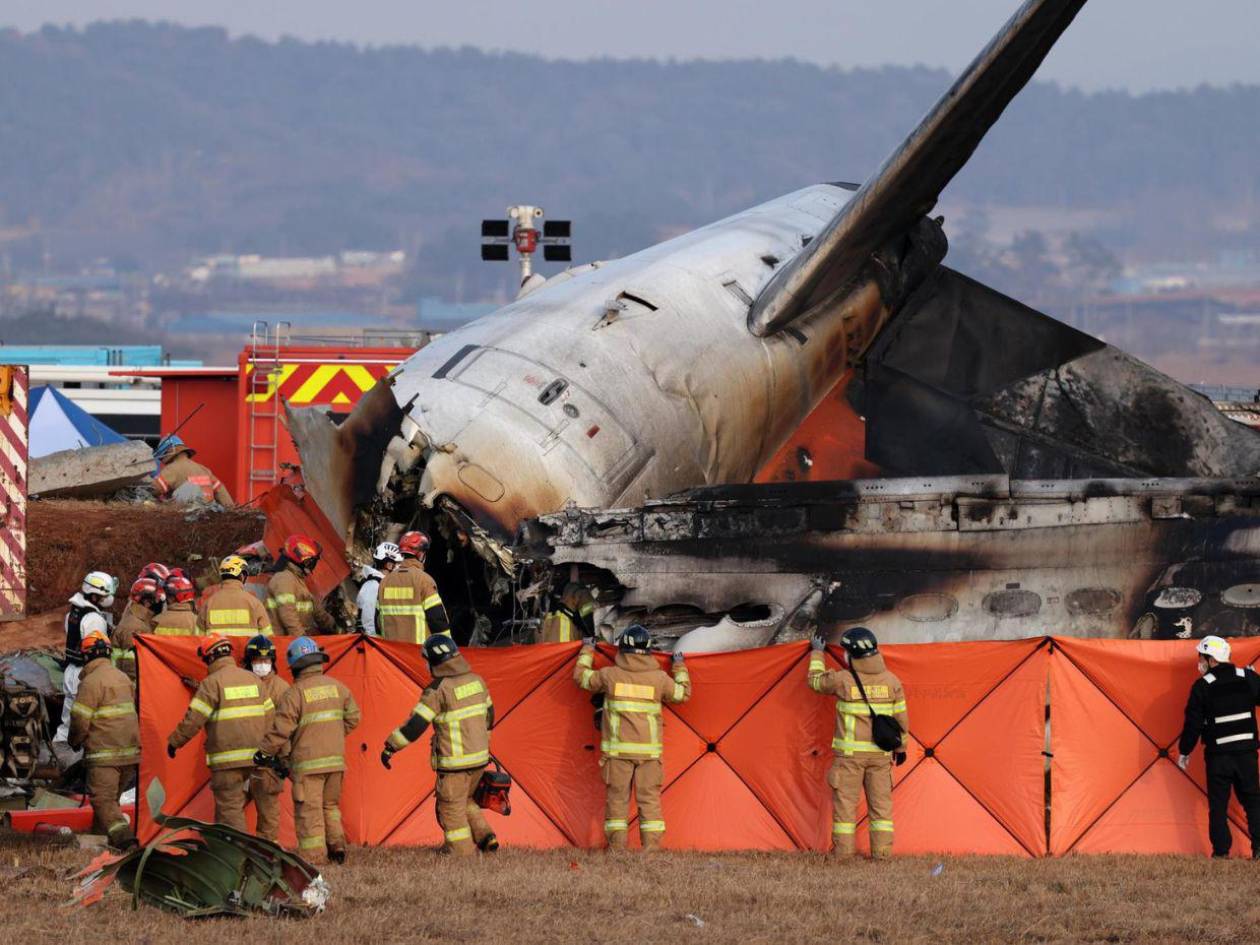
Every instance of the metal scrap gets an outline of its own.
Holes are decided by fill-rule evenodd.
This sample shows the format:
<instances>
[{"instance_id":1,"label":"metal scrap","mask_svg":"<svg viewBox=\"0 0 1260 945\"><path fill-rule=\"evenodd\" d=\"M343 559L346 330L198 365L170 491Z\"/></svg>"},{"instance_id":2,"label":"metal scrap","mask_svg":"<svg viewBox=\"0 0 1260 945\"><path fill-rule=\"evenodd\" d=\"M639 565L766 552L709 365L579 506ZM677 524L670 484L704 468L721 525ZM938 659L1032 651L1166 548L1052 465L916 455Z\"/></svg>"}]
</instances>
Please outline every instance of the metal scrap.
<instances>
[{"instance_id":1,"label":"metal scrap","mask_svg":"<svg viewBox=\"0 0 1260 945\"><path fill-rule=\"evenodd\" d=\"M330 888L315 867L272 842L227 826L167 815L161 811L166 797L160 781L154 778L147 791L148 807L163 830L149 844L121 855L103 853L75 878L80 880L70 905L87 906L99 902L114 881L131 894L133 910L142 902L187 918L260 914L278 918L306 918L325 910Z\"/></svg>"}]
</instances>

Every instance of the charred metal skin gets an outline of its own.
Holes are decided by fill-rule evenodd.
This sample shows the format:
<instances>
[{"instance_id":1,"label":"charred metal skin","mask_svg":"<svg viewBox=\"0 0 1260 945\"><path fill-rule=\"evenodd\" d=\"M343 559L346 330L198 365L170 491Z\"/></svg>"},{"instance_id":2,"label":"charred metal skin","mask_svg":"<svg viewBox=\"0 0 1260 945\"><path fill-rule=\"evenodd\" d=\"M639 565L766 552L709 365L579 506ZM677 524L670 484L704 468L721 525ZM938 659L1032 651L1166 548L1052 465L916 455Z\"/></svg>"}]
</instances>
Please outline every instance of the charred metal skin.
<instances>
[{"instance_id":1,"label":"charred metal skin","mask_svg":"<svg viewBox=\"0 0 1260 945\"><path fill-rule=\"evenodd\" d=\"M785 613L825 591L807 620L777 621L752 645L742 630L701 633L707 647L734 648L808 636L816 626L836 633L860 623L892 643L1019 638L1050 633L1094 637L1242 636L1260 634L1260 480L1109 480L1012 482L1001 476L729 487L694 490L632 510L566 510L527 524L519 554L540 556L555 564L607 568L621 585L620 600L600 616L607 626L647 620L661 608L693 607L696 614L721 614L756 605ZM687 631L687 624L669 620L674 635Z\"/></svg>"}]
</instances>

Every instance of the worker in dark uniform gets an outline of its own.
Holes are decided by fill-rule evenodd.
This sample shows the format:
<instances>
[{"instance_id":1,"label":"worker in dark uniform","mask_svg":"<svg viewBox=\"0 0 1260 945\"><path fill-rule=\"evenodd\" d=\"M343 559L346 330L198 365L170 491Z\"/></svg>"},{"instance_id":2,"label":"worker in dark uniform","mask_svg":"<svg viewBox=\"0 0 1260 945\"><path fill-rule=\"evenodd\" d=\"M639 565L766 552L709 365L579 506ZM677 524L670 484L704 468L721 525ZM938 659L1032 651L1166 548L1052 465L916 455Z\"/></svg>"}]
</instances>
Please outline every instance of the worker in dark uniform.
<instances>
[{"instance_id":1,"label":"worker in dark uniform","mask_svg":"<svg viewBox=\"0 0 1260 945\"><path fill-rule=\"evenodd\" d=\"M1228 641L1216 636L1207 636L1197 643L1201 678L1192 686L1185 712L1185 724L1180 738L1178 765L1184 771L1197 741L1203 739L1209 803L1209 834L1214 858L1223 858L1229 855L1232 839L1228 821L1228 807L1232 789L1246 813L1253 859L1260 859L1260 775L1258 771L1258 737L1256 707L1260 700L1260 677L1250 668L1236 667L1231 662L1231 649Z\"/></svg>"}]
</instances>

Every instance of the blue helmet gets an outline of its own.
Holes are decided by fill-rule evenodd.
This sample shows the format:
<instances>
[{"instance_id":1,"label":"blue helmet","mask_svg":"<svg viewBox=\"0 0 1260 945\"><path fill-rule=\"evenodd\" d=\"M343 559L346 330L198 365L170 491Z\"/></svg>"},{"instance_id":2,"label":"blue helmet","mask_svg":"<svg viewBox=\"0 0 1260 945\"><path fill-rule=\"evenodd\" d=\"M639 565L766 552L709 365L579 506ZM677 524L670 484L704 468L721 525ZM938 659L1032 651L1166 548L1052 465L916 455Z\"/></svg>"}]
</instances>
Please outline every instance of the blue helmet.
<instances>
[{"instance_id":1,"label":"blue helmet","mask_svg":"<svg viewBox=\"0 0 1260 945\"><path fill-rule=\"evenodd\" d=\"M293 640L289 645L286 652L286 660L291 670L295 671L309 665L313 662L323 662L327 660L327 656L312 638L305 636L300 636Z\"/></svg>"},{"instance_id":2,"label":"blue helmet","mask_svg":"<svg viewBox=\"0 0 1260 945\"><path fill-rule=\"evenodd\" d=\"M190 456L194 454L193 450L187 446L178 435L171 434L162 438L155 447L153 455L155 460L161 462L179 452L187 452Z\"/></svg>"}]
</instances>

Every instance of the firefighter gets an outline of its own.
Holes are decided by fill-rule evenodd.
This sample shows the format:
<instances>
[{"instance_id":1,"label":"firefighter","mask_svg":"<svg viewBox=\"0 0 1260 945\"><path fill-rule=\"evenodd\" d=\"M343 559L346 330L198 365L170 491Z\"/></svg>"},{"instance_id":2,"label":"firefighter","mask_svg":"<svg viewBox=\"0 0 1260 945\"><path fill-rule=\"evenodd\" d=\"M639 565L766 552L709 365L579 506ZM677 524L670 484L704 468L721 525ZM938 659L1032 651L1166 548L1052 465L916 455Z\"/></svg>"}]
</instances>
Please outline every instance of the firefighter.
<instances>
[{"instance_id":1,"label":"firefighter","mask_svg":"<svg viewBox=\"0 0 1260 945\"><path fill-rule=\"evenodd\" d=\"M262 683L254 674L240 668L234 661L231 641L225 636L213 634L203 637L197 653L208 666L208 674L199 686L184 717L167 740L167 752L170 759L204 727L206 731L205 747L216 821L242 831L248 830L244 814L247 786L254 766L253 759L265 733L268 715L275 707L266 696Z\"/></svg>"},{"instance_id":2,"label":"firefighter","mask_svg":"<svg viewBox=\"0 0 1260 945\"><path fill-rule=\"evenodd\" d=\"M477 848L485 852L497 851L500 843L472 797L490 760L490 732L494 723L494 706L484 679L473 672L453 640L445 634L433 634L424 641L423 651L433 676L407 720L388 736L381 754L381 763L389 770L392 756L420 738L430 724L435 725L431 741L431 763L436 773L436 817L445 837L440 853L464 856L473 854Z\"/></svg>"},{"instance_id":3,"label":"firefighter","mask_svg":"<svg viewBox=\"0 0 1260 945\"><path fill-rule=\"evenodd\" d=\"M1185 723L1180 737L1178 766L1185 771L1197 741L1203 739L1209 806L1209 834L1214 858L1228 858L1232 843L1228 812L1231 790L1236 794L1247 818L1253 859L1260 859L1260 777L1258 773L1258 733L1255 707L1260 703L1260 678L1252 669L1232 665L1230 644L1219 636L1205 636L1196 646L1200 678L1192 685L1185 713Z\"/></svg>"},{"instance_id":4,"label":"firefighter","mask_svg":"<svg viewBox=\"0 0 1260 945\"><path fill-rule=\"evenodd\" d=\"M340 681L324 675L322 666L329 658L309 636L292 640L285 655L295 681L277 704L275 716L254 760L271 784L269 789L278 794L282 785L282 774L292 774L292 789L299 854L313 864L346 862L346 848L339 803L343 786L345 737L359 725L360 710L348 688Z\"/></svg>"},{"instance_id":5,"label":"firefighter","mask_svg":"<svg viewBox=\"0 0 1260 945\"><path fill-rule=\"evenodd\" d=\"M837 671L827 670L823 654L827 645L824 636L815 636L807 673L808 687L823 695L836 695L836 725L832 745L835 757L827 778L833 794L833 852L838 855L852 855L855 851L858 804L864 788L868 804L871 857L880 859L892 853L893 839L892 766L904 764L907 754L901 746L888 751L874 743L872 714L893 717L900 732L902 745L908 732L908 716L904 690L899 679L887 670L873 632L858 626L843 633L840 643L847 656L848 667Z\"/></svg>"},{"instance_id":6,"label":"firefighter","mask_svg":"<svg viewBox=\"0 0 1260 945\"><path fill-rule=\"evenodd\" d=\"M661 805L663 734L661 703L680 704L690 697L691 685L682 652L673 653L672 678L659 669L656 659L651 655L649 631L636 623L622 633L614 666L594 670L594 641L586 638L575 668L574 679L582 689L605 696L602 713L601 774L606 787L605 832L609 849L625 849L628 841L629 796L633 785L638 806L640 839L644 850L659 848L664 836L665 822Z\"/></svg>"},{"instance_id":7,"label":"firefighter","mask_svg":"<svg viewBox=\"0 0 1260 945\"><path fill-rule=\"evenodd\" d=\"M118 584L117 579L104 572L94 571L86 575L79 590L69 601L70 605L64 621L65 637L64 657L66 664L63 674L63 708L59 726L54 736L54 746L60 762L72 762L71 752L61 750L61 746L68 746L72 709L85 659L81 651L81 641L86 634L97 631L109 638L110 622L109 609L113 606Z\"/></svg>"},{"instance_id":8,"label":"firefighter","mask_svg":"<svg viewBox=\"0 0 1260 945\"><path fill-rule=\"evenodd\" d=\"M382 580L402 559L398 546L391 542L382 542L376 546L373 555L373 566L363 566L361 574L361 583L356 599L359 629L362 634L378 635L377 616L377 603Z\"/></svg>"},{"instance_id":9,"label":"firefighter","mask_svg":"<svg viewBox=\"0 0 1260 945\"><path fill-rule=\"evenodd\" d=\"M314 571L323 552L319 544L305 535L295 534L285 540L276 570L268 584L267 608L271 615L271 624L281 635L292 636L310 635L315 632L330 632L333 628L332 620L306 584L306 578Z\"/></svg>"},{"instance_id":10,"label":"firefighter","mask_svg":"<svg viewBox=\"0 0 1260 945\"><path fill-rule=\"evenodd\" d=\"M271 636L273 632L267 609L258 597L246 589L243 582L248 566L244 558L234 554L224 558L219 564L220 583L213 586L213 591L205 598L197 621L201 631L216 633L231 637L242 636Z\"/></svg>"},{"instance_id":11,"label":"firefighter","mask_svg":"<svg viewBox=\"0 0 1260 945\"><path fill-rule=\"evenodd\" d=\"M125 674L110 663L111 645L106 634L97 629L83 635L80 651L86 661L80 677L77 696L71 711L69 743L73 748L83 748L87 775L87 787L93 810L94 828L105 834L111 847L122 851L137 844L130 825L119 804L120 794L135 778L140 755L138 723L135 705L135 687Z\"/></svg>"},{"instance_id":12,"label":"firefighter","mask_svg":"<svg viewBox=\"0 0 1260 945\"><path fill-rule=\"evenodd\" d=\"M378 609L381 638L423 645L430 634L448 634L450 629L448 617L434 580L423 568L430 540L422 531L408 531L401 536L398 545L402 560L381 582Z\"/></svg>"},{"instance_id":13,"label":"firefighter","mask_svg":"<svg viewBox=\"0 0 1260 945\"><path fill-rule=\"evenodd\" d=\"M280 706L283 694L291 687L275 670L276 650L271 638L262 634L252 637L245 646L242 668L249 670L260 680L263 694L273 706ZM279 794L271 790L273 782L267 777L265 769L256 767L251 773L246 796L254 803L257 814L256 834L273 842L278 841L280 811ZM266 731L270 731L274 716L273 711L266 716Z\"/></svg>"},{"instance_id":14,"label":"firefighter","mask_svg":"<svg viewBox=\"0 0 1260 945\"><path fill-rule=\"evenodd\" d=\"M186 445L177 434L161 438L153 453L158 468L151 474L154 480L153 489L159 500L173 500L182 504L189 504L193 502L216 503L224 507L234 507L233 499L220 481L208 468L194 461L195 450Z\"/></svg>"},{"instance_id":15,"label":"firefighter","mask_svg":"<svg viewBox=\"0 0 1260 945\"><path fill-rule=\"evenodd\" d=\"M594 618L595 601L589 589L576 582L568 582L551 612L544 619L539 630L539 643L569 642L595 637Z\"/></svg>"},{"instance_id":16,"label":"firefighter","mask_svg":"<svg viewBox=\"0 0 1260 945\"><path fill-rule=\"evenodd\" d=\"M122 617L113 631L113 662L134 685L137 679L136 657L134 639L137 634L152 633L156 616L163 608L166 598L162 584L150 577L142 577L135 581L130 590L130 599Z\"/></svg>"},{"instance_id":17,"label":"firefighter","mask_svg":"<svg viewBox=\"0 0 1260 945\"><path fill-rule=\"evenodd\" d=\"M181 574L172 573L165 583L164 589L166 598L165 608L158 614L152 632L156 635L170 636L174 635L193 636L200 634L198 617L194 607L196 592L192 582Z\"/></svg>"}]
</instances>

